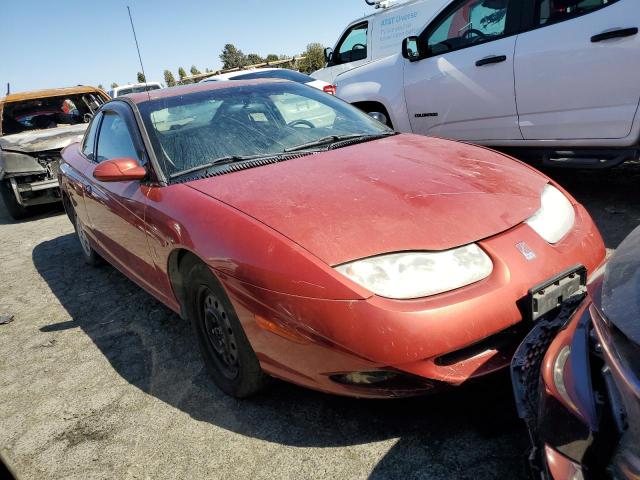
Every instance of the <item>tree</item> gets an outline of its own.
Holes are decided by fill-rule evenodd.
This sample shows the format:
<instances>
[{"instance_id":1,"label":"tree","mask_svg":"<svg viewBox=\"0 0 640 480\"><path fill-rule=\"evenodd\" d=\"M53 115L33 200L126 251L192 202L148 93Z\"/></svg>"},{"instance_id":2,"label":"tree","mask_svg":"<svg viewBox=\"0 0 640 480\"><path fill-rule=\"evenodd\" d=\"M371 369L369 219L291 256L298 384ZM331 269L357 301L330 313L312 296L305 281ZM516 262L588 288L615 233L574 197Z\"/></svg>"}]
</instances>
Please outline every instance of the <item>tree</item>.
<instances>
[{"instance_id":1,"label":"tree","mask_svg":"<svg viewBox=\"0 0 640 480\"><path fill-rule=\"evenodd\" d=\"M176 85L176 82L173 73L169 70L164 70L164 79L167 86L168 87L172 87Z\"/></svg>"},{"instance_id":2,"label":"tree","mask_svg":"<svg viewBox=\"0 0 640 480\"><path fill-rule=\"evenodd\" d=\"M307 47L306 51L302 55L307 57L299 62L299 68L301 72L309 74L324 67L325 65L324 48L322 44L318 43L310 43Z\"/></svg>"},{"instance_id":3,"label":"tree","mask_svg":"<svg viewBox=\"0 0 640 480\"><path fill-rule=\"evenodd\" d=\"M270 54L265 58L266 62L274 62L279 60L280 58L278 55L274 54Z\"/></svg>"},{"instance_id":4,"label":"tree","mask_svg":"<svg viewBox=\"0 0 640 480\"><path fill-rule=\"evenodd\" d=\"M265 62L265 61L260 55L253 53L247 55L247 65L252 65L261 64Z\"/></svg>"},{"instance_id":5,"label":"tree","mask_svg":"<svg viewBox=\"0 0 640 480\"><path fill-rule=\"evenodd\" d=\"M114 82L112 82L110 88L111 86L111 89L117 88L119 86L118 83Z\"/></svg>"},{"instance_id":6,"label":"tree","mask_svg":"<svg viewBox=\"0 0 640 480\"><path fill-rule=\"evenodd\" d=\"M185 69L183 67L179 67L178 70L179 79L182 80L187 76Z\"/></svg>"},{"instance_id":7,"label":"tree","mask_svg":"<svg viewBox=\"0 0 640 480\"><path fill-rule=\"evenodd\" d=\"M98 88L104 90L104 88L102 84L98 84Z\"/></svg>"},{"instance_id":8,"label":"tree","mask_svg":"<svg viewBox=\"0 0 640 480\"><path fill-rule=\"evenodd\" d=\"M138 72L137 75L137 79L138 83L146 83L146 79L144 73L142 72Z\"/></svg>"},{"instance_id":9,"label":"tree","mask_svg":"<svg viewBox=\"0 0 640 480\"><path fill-rule=\"evenodd\" d=\"M247 64L247 57L242 51L237 49L233 44L226 44L222 52L219 57L223 65L223 69L243 68Z\"/></svg>"},{"instance_id":10,"label":"tree","mask_svg":"<svg viewBox=\"0 0 640 480\"><path fill-rule=\"evenodd\" d=\"M195 65L192 65L190 69L191 76L192 75L198 75L202 73L197 69Z\"/></svg>"}]
</instances>

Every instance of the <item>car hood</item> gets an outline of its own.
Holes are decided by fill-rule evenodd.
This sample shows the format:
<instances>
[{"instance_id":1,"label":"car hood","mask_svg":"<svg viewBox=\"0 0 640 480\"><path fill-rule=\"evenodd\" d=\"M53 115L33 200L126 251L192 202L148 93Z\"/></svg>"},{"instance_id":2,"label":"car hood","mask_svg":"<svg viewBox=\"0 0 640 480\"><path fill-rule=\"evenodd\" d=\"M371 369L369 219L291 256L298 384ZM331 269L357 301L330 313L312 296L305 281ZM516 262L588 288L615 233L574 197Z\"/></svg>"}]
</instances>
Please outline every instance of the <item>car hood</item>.
<instances>
[{"instance_id":1,"label":"car hood","mask_svg":"<svg viewBox=\"0 0 640 480\"><path fill-rule=\"evenodd\" d=\"M33 131L28 131L17 134L7 135L0 137L0 146L1 150L27 153L52 150L59 150L74 142L81 140L83 136L88 124L78 124L69 126Z\"/></svg>"},{"instance_id":2,"label":"car hood","mask_svg":"<svg viewBox=\"0 0 640 480\"><path fill-rule=\"evenodd\" d=\"M474 242L507 230L529 218L540 208L540 194L548 180L531 168L490 150L446 140L409 135L398 135L283 162L191 182L190 186L239 210L276 230L331 265L390 252L421 250L443 250Z\"/></svg>"},{"instance_id":3,"label":"car hood","mask_svg":"<svg viewBox=\"0 0 640 480\"><path fill-rule=\"evenodd\" d=\"M624 335L636 344L640 346L640 227L638 227L626 238L609 260L606 269L602 289L600 309L611 323L615 325Z\"/></svg>"}]
</instances>

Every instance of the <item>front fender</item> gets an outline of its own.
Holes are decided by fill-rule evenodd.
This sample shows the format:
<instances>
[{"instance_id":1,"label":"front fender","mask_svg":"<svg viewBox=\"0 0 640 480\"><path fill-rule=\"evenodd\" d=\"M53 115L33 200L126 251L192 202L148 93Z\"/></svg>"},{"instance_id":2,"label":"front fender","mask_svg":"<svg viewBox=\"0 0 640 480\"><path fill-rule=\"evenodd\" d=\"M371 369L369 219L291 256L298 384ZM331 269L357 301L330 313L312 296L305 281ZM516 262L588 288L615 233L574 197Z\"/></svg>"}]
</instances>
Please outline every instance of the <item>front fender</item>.
<instances>
[{"instance_id":1,"label":"front fender","mask_svg":"<svg viewBox=\"0 0 640 480\"><path fill-rule=\"evenodd\" d=\"M35 158L25 154L14 152L0 151L0 179L32 174L46 173L46 171L38 162Z\"/></svg>"},{"instance_id":2,"label":"front fender","mask_svg":"<svg viewBox=\"0 0 640 480\"><path fill-rule=\"evenodd\" d=\"M381 104L385 107L396 130L402 132L411 133L411 126L409 121L403 87L404 83L404 59L399 55L392 55L342 73L336 77L337 95L342 99L352 104L363 102L376 102Z\"/></svg>"}]
</instances>

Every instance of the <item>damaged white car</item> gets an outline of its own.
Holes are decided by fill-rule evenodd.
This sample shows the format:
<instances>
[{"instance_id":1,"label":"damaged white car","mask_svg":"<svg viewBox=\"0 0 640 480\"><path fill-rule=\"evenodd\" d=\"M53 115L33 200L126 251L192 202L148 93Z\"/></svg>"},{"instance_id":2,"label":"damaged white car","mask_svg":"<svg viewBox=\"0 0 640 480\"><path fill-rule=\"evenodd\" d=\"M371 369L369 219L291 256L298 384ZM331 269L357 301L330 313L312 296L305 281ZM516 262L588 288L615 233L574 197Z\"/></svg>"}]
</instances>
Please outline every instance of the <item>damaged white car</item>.
<instances>
[{"instance_id":1,"label":"damaged white car","mask_svg":"<svg viewBox=\"0 0 640 480\"><path fill-rule=\"evenodd\" d=\"M96 110L109 99L105 92L97 88L86 86L73 87L12 94L0 99L0 194L10 216L15 219L25 218L31 206L60 201L59 185L57 175L61 150L66 146L81 139L88 124Z\"/></svg>"}]
</instances>

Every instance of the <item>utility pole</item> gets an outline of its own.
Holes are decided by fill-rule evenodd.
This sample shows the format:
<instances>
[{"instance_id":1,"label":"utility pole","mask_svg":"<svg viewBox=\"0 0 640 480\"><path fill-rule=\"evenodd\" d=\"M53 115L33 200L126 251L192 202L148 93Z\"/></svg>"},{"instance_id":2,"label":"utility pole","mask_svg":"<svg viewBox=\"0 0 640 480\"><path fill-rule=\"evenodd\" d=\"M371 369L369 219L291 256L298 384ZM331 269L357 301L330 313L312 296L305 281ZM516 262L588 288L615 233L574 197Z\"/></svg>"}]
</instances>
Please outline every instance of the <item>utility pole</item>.
<instances>
[{"instance_id":1,"label":"utility pole","mask_svg":"<svg viewBox=\"0 0 640 480\"><path fill-rule=\"evenodd\" d=\"M10 84L11 83L7 82L7 90L6 95L8 96L10 93Z\"/></svg>"}]
</instances>

